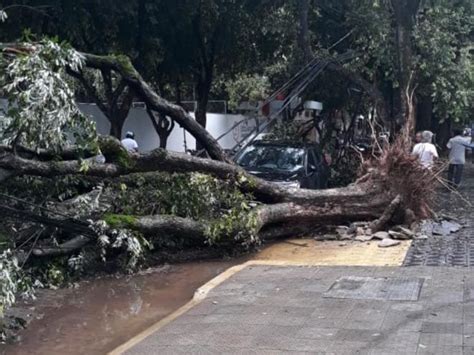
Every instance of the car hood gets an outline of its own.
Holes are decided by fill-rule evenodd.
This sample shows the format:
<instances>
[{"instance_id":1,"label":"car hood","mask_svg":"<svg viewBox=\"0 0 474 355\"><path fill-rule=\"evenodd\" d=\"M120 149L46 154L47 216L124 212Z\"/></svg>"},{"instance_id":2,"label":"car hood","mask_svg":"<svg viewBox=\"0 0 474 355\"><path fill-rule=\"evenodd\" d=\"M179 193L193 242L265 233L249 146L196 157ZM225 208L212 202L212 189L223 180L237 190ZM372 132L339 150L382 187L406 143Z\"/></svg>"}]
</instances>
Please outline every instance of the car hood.
<instances>
[{"instance_id":1,"label":"car hood","mask_svg":"<svg viewBox=\"0 0 474 355\"><path fill-rule=\"evenodd\" d=\"M298 180L298 176L299 177L302 170L288 171L280 171L276 170L269 171L267 170L249 169L248 172L253 175L268 181L287 181Z\"/></svg>"}]
</instances>

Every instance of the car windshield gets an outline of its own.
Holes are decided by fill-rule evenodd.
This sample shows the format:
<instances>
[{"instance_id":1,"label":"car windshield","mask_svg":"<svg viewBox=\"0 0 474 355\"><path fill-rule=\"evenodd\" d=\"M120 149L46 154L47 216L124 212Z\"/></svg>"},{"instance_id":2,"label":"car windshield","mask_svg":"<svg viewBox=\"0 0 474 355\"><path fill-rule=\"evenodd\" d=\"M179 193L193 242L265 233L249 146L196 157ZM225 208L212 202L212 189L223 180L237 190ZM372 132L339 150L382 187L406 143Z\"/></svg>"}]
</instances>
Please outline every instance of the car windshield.
<instances>
[{"instance_id":1,"label":"car windshield","mask_svg":"<svg viewBox=\"0 0 474 355\"><path fill-rule=\"evenodd\" d=\"M303 165L304 149L291 147L277 146L257 146L253 145L246 148L240 155L237 160L237 164L247 169L271 170L290 171L295 171L301 169Z\"/></svg>"}]
</instances>

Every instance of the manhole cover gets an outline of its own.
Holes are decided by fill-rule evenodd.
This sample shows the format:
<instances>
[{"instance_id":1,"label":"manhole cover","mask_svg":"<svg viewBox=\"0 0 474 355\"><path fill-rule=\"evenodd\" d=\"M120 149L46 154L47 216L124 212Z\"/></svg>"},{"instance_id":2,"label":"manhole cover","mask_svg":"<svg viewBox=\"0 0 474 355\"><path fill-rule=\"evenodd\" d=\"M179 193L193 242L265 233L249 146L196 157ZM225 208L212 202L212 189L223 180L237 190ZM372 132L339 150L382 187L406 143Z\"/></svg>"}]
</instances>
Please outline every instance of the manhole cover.
<instances>
[{"instance_id":1,"label":"manhole cover","mask_svg":"<svg viewBox=\"0 0 474 355\"><path fill-rule=\"evenodd\" d=\"M322 297L329 298L360 299L365 300L379 300L414 301L418 300L421 289L423 283L423 279L415 278L382 278L360 277L349 277L339 278Z\"/></svg>"}]
</instances>

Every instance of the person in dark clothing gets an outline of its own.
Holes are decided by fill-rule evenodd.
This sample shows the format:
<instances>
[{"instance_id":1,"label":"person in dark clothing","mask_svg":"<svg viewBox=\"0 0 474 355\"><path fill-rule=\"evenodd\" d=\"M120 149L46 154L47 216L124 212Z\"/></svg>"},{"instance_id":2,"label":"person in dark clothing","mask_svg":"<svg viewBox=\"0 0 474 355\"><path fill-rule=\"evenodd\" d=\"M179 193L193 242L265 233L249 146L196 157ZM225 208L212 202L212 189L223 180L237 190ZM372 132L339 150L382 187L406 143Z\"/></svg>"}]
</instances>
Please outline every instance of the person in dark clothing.
<instances>
[{"instance_id":1,"label":"person in dark clothing","mask_svg":"<svg viewBox=\"0 0 474 355\"><path fill-rule=\"evenodd\" d=\"M450 150L449 157L449 162L448 179L451 186L455 188L458 188L461 182L465 161L465 153L467 148L472 148L471 143L471 138L463 136L461 130L454 130L454 137L449 140L447 146Z\"/></svg>"}]
</instances>

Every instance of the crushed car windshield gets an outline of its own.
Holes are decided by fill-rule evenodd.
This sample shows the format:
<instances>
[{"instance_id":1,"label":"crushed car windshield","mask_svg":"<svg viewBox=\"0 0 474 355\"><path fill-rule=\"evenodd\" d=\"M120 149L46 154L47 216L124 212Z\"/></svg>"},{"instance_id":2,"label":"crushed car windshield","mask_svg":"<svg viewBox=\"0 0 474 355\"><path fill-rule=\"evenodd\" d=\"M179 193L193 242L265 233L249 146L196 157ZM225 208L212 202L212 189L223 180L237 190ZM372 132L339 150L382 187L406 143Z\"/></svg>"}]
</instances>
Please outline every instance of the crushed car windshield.
<instances>
[{"instance_id":1,"label":"crushed car windshield","mask_svg":"<svg viewBox=\"0 0 474 355\"><path fill-rule=\"evenodd\" d=\"M294 171L301 169L303 167L304 149L299 148L275 146L248 146L239 157L236 163L247 169Z\"/></svg>"}]
</instances>

